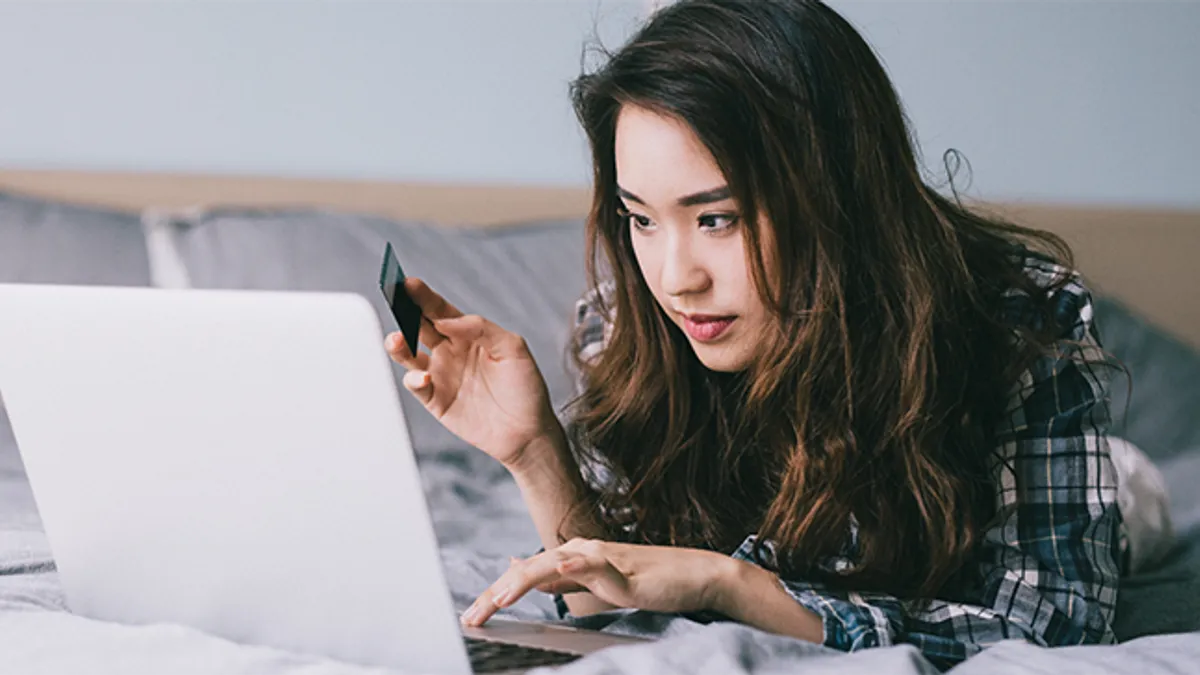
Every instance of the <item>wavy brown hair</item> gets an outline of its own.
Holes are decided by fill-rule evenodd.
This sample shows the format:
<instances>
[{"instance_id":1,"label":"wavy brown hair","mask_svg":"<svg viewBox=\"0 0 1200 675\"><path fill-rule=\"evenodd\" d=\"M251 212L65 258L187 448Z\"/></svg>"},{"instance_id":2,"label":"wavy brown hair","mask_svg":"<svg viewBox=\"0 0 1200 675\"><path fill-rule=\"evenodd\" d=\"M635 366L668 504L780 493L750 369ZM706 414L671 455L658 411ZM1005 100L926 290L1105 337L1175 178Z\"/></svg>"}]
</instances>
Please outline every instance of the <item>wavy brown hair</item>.
<instances>
[{"instance_id":1,"label":"wavy brown hair","mask_svg":"<svg viewBox=\"0 0 1200 675\"><path fill-rule=\"evenodd\" d=\"M614 324L607 346L594 360L577 363L588 385L574 405L573 445L580 461L600 463L612 476L578 508L600 510L609 538L731 551L751 532L775 545L780 569L863 590L879 589L911 597L932 597L963 565L996 507L989 465L993 436L1018 373L1064 330L1055 324L1052 296L1067 279L1040 287L1022 269L1028 251L1070 267L1070 252L1060 239L967 209L924 182L899 99L874 52L847 21L822 3L808 0L701 0L680 2L661 11L599 68L572 84L573 105L589 139L594 159L594 200L587 226L589 276L596 286L611 275L616 291L603 308ZM742 374L716 374L700 364L682 333L665 317L641 276L617 193L614 141L620 107L637 106L685 121L713 155L738 205L754 280L776 329L763 337L762 357ZM1031 296L1035 314L1020 341L1003 315L1002 295L1012 288ZM859 531L855 568L832 576L820 563L844 550L853 519Z\"/></svg>"}]
</instances>

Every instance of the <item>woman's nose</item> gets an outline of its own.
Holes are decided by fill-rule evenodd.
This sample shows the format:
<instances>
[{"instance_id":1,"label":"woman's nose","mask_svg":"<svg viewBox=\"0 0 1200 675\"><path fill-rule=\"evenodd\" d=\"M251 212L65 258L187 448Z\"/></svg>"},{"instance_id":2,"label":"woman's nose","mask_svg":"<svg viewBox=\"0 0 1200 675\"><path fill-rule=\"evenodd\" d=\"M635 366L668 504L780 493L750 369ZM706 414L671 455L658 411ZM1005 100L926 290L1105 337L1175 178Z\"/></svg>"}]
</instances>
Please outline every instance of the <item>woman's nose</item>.
<instances>
[{"instance_id":1,"label":"woman's nose","mask_svg":"<svg viewBox=\"0 0 1200 675\"><path fill-rule=\"evenodd\" d=\"M670 296L680 296L692 294L705 290L709 282L708 275L692 249L690 237L671 237L668 243L661 270L660 284L663 292Z\"/></svg>"}]
</instances>

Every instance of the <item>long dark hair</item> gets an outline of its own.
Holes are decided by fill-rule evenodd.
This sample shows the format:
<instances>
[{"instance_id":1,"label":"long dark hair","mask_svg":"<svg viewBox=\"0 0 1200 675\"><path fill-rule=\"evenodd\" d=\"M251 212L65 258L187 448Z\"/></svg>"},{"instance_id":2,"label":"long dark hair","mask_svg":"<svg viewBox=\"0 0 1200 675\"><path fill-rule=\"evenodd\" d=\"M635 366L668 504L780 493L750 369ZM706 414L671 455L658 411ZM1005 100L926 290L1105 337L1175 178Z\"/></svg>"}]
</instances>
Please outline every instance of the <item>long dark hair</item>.
<instances>
[{"instance_id":1,"label":"long dark hair","mask_svg":"<svg viewBox=\"0 0 1200 675\"><path fill-rule=\"evenodd\" d=\"M891 83L873 51L848 22L822 3L811 0L684 0L661 11L600 68L572 84L573 105L590 141L594 162L594 199L588 223L589 273L595 285L611 274L616 290L605 309L614 325L605 351L578 365L589 383L574 405L578 459L605 466L612 478L579 508L600 510L611 538L731 551L751 532L774 544L780 569L856 588L930 598L963 565L996 507L988 460L992 437L1018 373L1059 335L1049 298L1067 279L1039 285L1022 269L1028 251L1070 268L1070 252L1059 238L982 215L941 194L923 181L906 118ZM744 373L723 376L702 367L682 334L658 308L639 270L617 194L614 145L617 115L622 106L636 106L685 121L712 154L738 205L755 283L777 329L764 337L763 355ZM1013 325L1001 316L1002 296L1012 289L1028 295L1039 318L1016 340ZM833 575L821 562L843 551L853 522L859 532L854 567Z\"/></svg>"}]
</instances>

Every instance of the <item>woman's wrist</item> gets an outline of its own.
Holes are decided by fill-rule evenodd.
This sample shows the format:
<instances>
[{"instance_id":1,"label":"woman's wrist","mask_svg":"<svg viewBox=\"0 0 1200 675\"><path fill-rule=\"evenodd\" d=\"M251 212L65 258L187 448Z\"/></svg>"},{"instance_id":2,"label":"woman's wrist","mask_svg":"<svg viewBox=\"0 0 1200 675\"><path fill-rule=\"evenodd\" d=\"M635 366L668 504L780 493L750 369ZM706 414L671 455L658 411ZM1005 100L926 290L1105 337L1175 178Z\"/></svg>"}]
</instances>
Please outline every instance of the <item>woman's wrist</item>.
<instances>
[{"instance_id":1,"label":"woman's wrist","mask_svg":"<svg viewBox=\"0 0 1200 675\"><path fill-rule=\"evenodd\" d=\"M513 460L504 465L520 487L531 487L543 484L563 485L564 478L576 479L570 472L571 459L567 447L566 435L560 424L555 421L546 432L534 438L519 451L513 455Z\"/></svg>"},{"instance_id":2,"label":"woman's wrist","mask_svg":"<svg viewBox=\"0 0 1200 675\"><path fill-rule=\"evenodd\" d=\"M710 592L706 600L707 609L738 620L749 589L758 581L759 573L766 571L745 561L717 553L719 560L714 567L714 578L709 582Z\"/></svg>"},{"instance_id":3,"label":"woman's wrist","mask_svg":"<svg viewBox=\"0 0 1200 675\"><path fill-rule=\"evenodd\" d=\"M734 620L766 631L790 636L817 643L822 643L824 633L823 622L820 616L805 608L785 591L777 575L770 571L746 561L726 557L728 562L719 566L709 601L710 609Z\"/></svg>"}]
</instances>

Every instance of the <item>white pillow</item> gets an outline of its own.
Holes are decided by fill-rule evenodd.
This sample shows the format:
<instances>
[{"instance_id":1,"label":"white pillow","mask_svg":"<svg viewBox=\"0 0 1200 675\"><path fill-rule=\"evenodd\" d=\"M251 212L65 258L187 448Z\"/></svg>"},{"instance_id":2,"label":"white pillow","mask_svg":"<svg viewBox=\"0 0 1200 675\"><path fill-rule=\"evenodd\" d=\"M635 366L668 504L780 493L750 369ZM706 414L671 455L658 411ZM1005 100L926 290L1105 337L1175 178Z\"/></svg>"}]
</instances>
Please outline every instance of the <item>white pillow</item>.
<instances>
[{"instance_id":1,"label":"white pillow","mask_svg":"<svg viewBox=\"0 0 1200 675\"><path fill-rule=\"evenodd\" d=\"M1121 438L1109 437L1109 444L1118 479L1118 504L1122 512L1128 540L1128 549L1131 573L1150 567L1163 558L1174 546L1176 539L1170 513L1167 487L1162 474L1145 453L1132 443Z\"/></svg>"},{"instance_id":2,"label":"white pillow","mask_svg":"<svg viewBox=\"0 0 1200 675\"><path fill-rule=\"evenodd\" d=\"M186 266L176 245L172 225L178 220L200 215L204 211L199 207L190 209L173 210L149 208L142 213L141 220L148 256L151 286L166 289L191 289L190 279Z\"/></svg>"}]
</instances>

